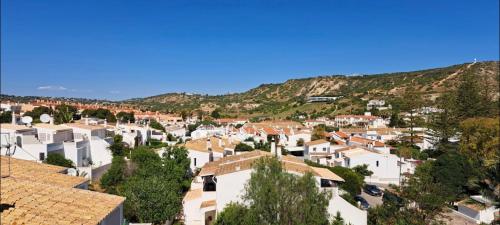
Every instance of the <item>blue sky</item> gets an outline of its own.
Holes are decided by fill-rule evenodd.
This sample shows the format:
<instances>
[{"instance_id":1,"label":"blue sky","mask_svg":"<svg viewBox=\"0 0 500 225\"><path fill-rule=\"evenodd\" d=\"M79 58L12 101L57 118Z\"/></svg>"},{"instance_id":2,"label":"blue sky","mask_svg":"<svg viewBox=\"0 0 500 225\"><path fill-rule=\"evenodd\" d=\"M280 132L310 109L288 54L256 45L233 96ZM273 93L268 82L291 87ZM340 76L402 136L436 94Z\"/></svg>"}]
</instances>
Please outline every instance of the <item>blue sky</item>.
<instances>
[{"instance_id":1,"label":"blue sky","mask_svg":"<svg viewBox=\"0 0 500 225\"><path fill-rule=\"evenodd\" d=\"M8 94L99 98L116 100L154 95L169 92L190 92L216 94L244 91L263 83L277 83L292 78L337 74L359 74L418 70L468 62L476 58L482 60L499 60L499 0L459 1L387 1L383 0L349 1L298 1L290 0L236 1L232 0L134 1L97 1L1 0L2 31L1 68L2 93Z\"/></svg>"}]
</instances>

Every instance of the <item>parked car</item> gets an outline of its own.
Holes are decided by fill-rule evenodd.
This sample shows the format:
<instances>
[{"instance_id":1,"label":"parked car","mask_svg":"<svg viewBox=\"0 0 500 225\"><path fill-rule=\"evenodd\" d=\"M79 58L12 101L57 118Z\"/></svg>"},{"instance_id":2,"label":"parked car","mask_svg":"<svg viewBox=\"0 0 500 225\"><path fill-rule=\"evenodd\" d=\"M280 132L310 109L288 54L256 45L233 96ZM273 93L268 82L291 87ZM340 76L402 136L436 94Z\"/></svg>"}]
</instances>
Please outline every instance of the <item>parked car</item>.
<instances>
[{"instance_id":1,"label":"parked car","mask_svg":"<svg viewBox=\"0 0 500 225\"><path fill-rule=\"evenodd\" d=\"M359 196L355 196L354 199L355 201L360 203L360 207L365 210L368 210L366 209L370 208L370 204L368 203L366 199L365 199L361 196L357 195Z\"/></svg>"},{"instance_id":2,"label":"parked car","mask_svg":"<svg viewBox=\"0 0 500 225\"><path fill-rule=\"evenodd\" d=\"M404 204L404 202L402 198L391 192L386 190L383 195L382 200L384 203L389 204L394 204L399 207L402 207Z\"/></svg>"},{"instance_id":3,"label":"parked car","mask_svg":"<svg viewBox=\"0 0 500 225\"><path fill-rule=\"evenodd\" d=\"M364 191L368 194L374 196L382 196L382 192L383 193L381 189L379 189L376 185L372 185L368 184L364 186Z\"/></svg>"}]
</instances>

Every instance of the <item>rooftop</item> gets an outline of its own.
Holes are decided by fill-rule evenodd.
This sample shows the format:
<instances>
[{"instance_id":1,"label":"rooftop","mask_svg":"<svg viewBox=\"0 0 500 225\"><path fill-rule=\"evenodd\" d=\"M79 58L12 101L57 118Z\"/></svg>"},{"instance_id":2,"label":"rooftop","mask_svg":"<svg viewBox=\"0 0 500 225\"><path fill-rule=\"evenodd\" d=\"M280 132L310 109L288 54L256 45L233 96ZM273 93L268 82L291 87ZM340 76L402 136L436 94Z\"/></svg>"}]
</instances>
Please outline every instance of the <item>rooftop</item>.
<instances>
[{"instance_id":1,"label":"rooftop","mask_svg":"<svg viewBox=\"0 0 500 225\"><path fill-rule=\"evenodd\" d=\"M262 157L271 157L271 153L263 151L257 150L252 151L236 155L225 157L217 161L212 162L205 164L200 173L200 176L213 175L222 175L250 169L252 168L254 162L258 159ZM330 170L312 167L306 164L301 160L293 156L287 156L282 156L280 160L282 162L283 168L287 171L303 174L307 172L311 172L314 176L318 176L322 178L338 181L344 181L341 177L330 171Z\"/></svg>"},{"instance_id":2,"label":"rooftop","mask_svg":"<svg viewBox=\"0 0 500 225\"><path fill-rule=\"evenodd\" d=\"M89 125L82 123L67 123L63 125L73 128L77 128L91 130L98 130L105 129L107 128L102 125Z\"/></svg>"},{"instance_id":3,"label":"rooftop","mask_svg":"<svg viewBox=\"0 0 500 225\"><path fill-rule=\"evenodd\" d=\"M210 137L210 142L212 151L215 152L223 153L226 148L234 149L236 145L238 142L236 141L230 142L230 140L226 138ZM185 147L189 150L192 150L204 152L208 152L207 141L207 139L203 138L200 139L192 140L185 143Z\"/></svg>"},{"instance_id":4,"label":"rooftop","mask_svg":"<svg viewBox=\"0 0 500 225\"><path fill-rule=\"evenodd\" d=\"M24 125L20 125L8 123L2 123L1 125L0 123L0 127L1 129L14 130L18 131L23 130L33 130L33 128L28 127Z\"/></svg>"},{"instance_id":5,"label":"rooftop","mask_svg":"<svg viewBox=\"0 0 500 225\"><path fill-rule=\"evenodd\" d=\"M62 174L67 168L39 163L31 161L15 159L10 159L11 171L9 176L8 157L1 157L1 173L2 175L0 184L1 200L2 205L12 205L1 212L1 220L3 224L98 224L124 201L122 197L73 188L87 181L87 180L81 177L75 177Z\"/></svg>"},{"instance_id":6,"label":"rooftop","mask_svg":"<svg viewBox=\"0 0 500 225\"><path fill-rule=\"evenodd\" d=\"M62 187L67 187L69 188L76 187L88 181L89 180L82 177L69 176L62 173L68 169L63 167L46 164L39 163L31 161L11 158L10 161L10 177L12 177L39 183L55 185ZM0 170L2 178L9 176L9 161L8 157L0 156L1 164Z\"/></svg>"},{"instance_id":7,"label":"rooftop","mask_svg":"<svg viewBox=\"0 0 500 225\"><path fill-rule=\"evenodd\" d=\"M51 129L57 131L68 130L72 129L65 126L59 125L58 125L43 123L37 123L39 124L34 124L33 127L38 128Z\"/></svg>"},{"instance_id":8,"label":"rooftop","mask_svg":"<svg viewBox=\"0 0 500 225\"><path fill-rule=\"evenodd\" d=\"M317 139L319 140L315 140L310 142L306 142L305 145L308 146L317 145L321 144L330 143L330 142L324 139Z\"/></svg>"}]
</instances>

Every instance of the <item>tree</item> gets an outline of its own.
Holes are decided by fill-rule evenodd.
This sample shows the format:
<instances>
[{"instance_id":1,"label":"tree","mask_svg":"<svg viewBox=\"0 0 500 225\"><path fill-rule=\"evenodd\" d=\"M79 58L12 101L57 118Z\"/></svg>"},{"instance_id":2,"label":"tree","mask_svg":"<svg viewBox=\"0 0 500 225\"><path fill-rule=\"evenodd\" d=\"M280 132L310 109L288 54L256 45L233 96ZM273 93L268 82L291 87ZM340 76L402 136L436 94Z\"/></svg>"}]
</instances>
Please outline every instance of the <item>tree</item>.
<instances>
[{"instance_id":1,"label":"tree","mask_svg":"<svg viewBox=\"0 0 500 225\"><path fill-rule=\"evenodd\" d=\"M214 225L250 225L249 209L244 205L243 204L231 202L224 209L221 213L219 213L215 222Z\"/></svg>"},{"instance_id":2,"label":"tree","mask_svg":"<svg viewBox=\"0 0 500 225\"><path fill-rule=\"evenodd\" d=\"M456 95L452 92L450 93L444 93L441 97L437 99L437 107L442 111L434 113L431 117L428 127L431 131L429 133L431 137L429 141L435 145L445 145L449 143L449 139L455 135L456 135L458 126L458 121L456 105Z\"/></svg>"},{"instance_id":3,"label":"tree","mask_svg":"<svg viewBox=\"0 0 500 225\"><path fill-rule=\"evenodd\" d=\"M304 146L305 142L303 138L299 138L297 141L296 145L299 146Z\"/></svg>"},{"instance_id":4,"label":"tree","mask_svg":"<svg viewBox=\"0 0 500 225\"><path fill-rule=\"evenodd\" d=\"M465 192L468 185L469 178L474 175L474 171L466 157L461 154L457 152L451 151L453 152L447 152L437 158L432 167L431 174L437 182L444 186L446 191L448 192L447 196L451 198L450 200L456 200L459 195Z\"/></svg>"},{"instance_id":5,"label":"tree","mask_svg":"<svg viewBox=\"0 0 500 225\"><path fill-rule=\"evenodd\" d=\"M324 139L325 137L325 126L317 126L315 127L314 127L311 137L311 139L312 141L320 139Z\"/></svg>"},{"instance_id":6,"label":"tree","mask_svg":"<svg viewBox=\"0 0 500 225\"><path fill-rule=\"evenodd\" d=\"M488 96L482 96L482 85L479 81L477 75L470 72L465 72L460 77L459 85L457 89L457 101L456 99L457 106L458 118L461 120L474 117L488 116L489 112L488 108L490 107L491 103Z\"/></svg>"},{"instance_id":7,"label":"tree","mask_svg":"<svg viewBox=\"0 0 500 225\"><path fill-rule=\"evenodd\" d=\"M100 182L101 187L105 189L107 193L114 194L116 194L118 185L122 184L125 180L126 174L126 163L123 156L114 156L112 160L112 162L111 166L107 172L101 177Z\"/></svg>"},{"instance_id":8,"label":"tree","mask_svg":"<svg viewBox=\"0 0 500 225\"><path fill-rule=\"evenodd\" d=\"M254 148L244 143L238 143L235 147L235 149L234 150L238 152L250 151L254 150L252 149Z\"/></svg>"},{"instance_id":9,"label":"tree","mask_svg":"<svg viewBox=\"0 0 500 225\"><path fill-rule=\"evenodd\" d=\"M113 143L107 148L110 149L114 157L115 156L123 156L125 153L125 146L123 142L123 137L120 135L115 135L113 138Z\"/></svg>"},{"instance_id":10,"label":"tree","mask_svg":"<svg viewBox=\"0 0 500 225\"><path fill-rule=\"evenodd\" d=\"M25 111L24 116L29 116L33 118L33 123L40 123L40 116L43 114L53 114L54 111L50 108L44 106L40 106L35 108L31 111L26 112Z\"/></svg>"},{"instance_id":11,"label":"tree","mask_svg":"<svg viewBox=\"0 0 500 225\"><path fill-rule=\"evenodd\" d=\"M359 165L352 168L353 171L365 177L368 176L374 175L373 174L373 172L369 170L368 169L368 165L366 164L362 164L364 165Z\"/></svg>"},{"instance_id":12,"label":"tree","mask_svg":"<svg viewBox=\"0 0 500 225\"><path fill-rule=\"evenodd\" d=\"M128 112L120 111L120 112L116 114L116 118L121 122L126 123L128 123L129 120L131 123L135 123L135 119L134 112Z\"/></svg>"},{"instance_id":13,"label":"tree","mask_svg":"<svg viewBox=\"0 0 500 225\"><path fill-rule=\"evenodd\" d=\"M417 116L417 110L421 108L424 104L423 98L422 97L420 93L412 86L405 88L405 92L403 95L404 102L402 106L402 109L410 114L409 118L409 122L408 125L410 129L410 142L415 144L414 139L415 133L414 128L418 126L420 121L421 123L420 117Z\"/></svg>"},{"instance_id":14,"label":"tree","mask_svg":"<svg viewBox=\"0 0 500 225\"><path fill-rule=\"evenodd\" d=\"M256 162L250 179L246 185L243 199L250 204L249 213L253 224L327 224L329 216L327 210L329 200L331 197L330 193L325 191L320 191L312 174L307 173L302 176L293 175L284 170L280 161L273 157L263 157Z\"/></svg>"},{"instance_id":15,"label":"tree","mask_svg":"<svg viewBox=\"0 0 500 225\"><path fill-rule=\"evenodd\" d=\"M70 160L65 158L63 155L56 153L50 153L52 154L48 154L47 157L44 162L48 164L60 166L69 168L73 168L74 167L74 163Z\"/></svg>"},{"instance_id":16,"label":"tree","mask_svg":"<svg viewBox=\"0 0 500 225\"><path fill-rule=\"evenodd\" d=\"M153 119L151 119L150 122L150 127L155 129L160 130L164 132L165 132L165 127L160 123Z\"/></svg>"},{"instance_id":17,"label":"tree","mask_svg":"<svg viewBox=\"0 0 500 225\"><path fill-rule=\"evenodd\" d=\"M97 109L87 109L83 110L82 115L83 116L91 117L95 117L101 119L105 119L109 122L116 122L116 118L114 114L109 110L107 109L99 108Z\"/></svg>"},{"instance_id":18,"label":"tree","mask_svg":"<svg viewBox=\"0 0 500 225\"><path fill-rule=\"evenodd\" d=\"M125 215L130 221L151 222L158 224L173 220L174 216L179 212L182 204L182 192L187 190L190 185L190 178L189 167L190 163L186 149L182 147L168 147L162 157L158 156L153 150L146 147L135 149L131 158L136 168L133 173L133 176L124 183L119 189L119 194L126 197L125 206Z\"/></svg>"},{"instance_id":19,"label":"tree","mask_svg":"<svg viewBox=\"0 0 500 225\"><path fill-rule=\"evenodd\" d=\"M391 114L389 126L392 127L405 127L406 125L404 121L404 120L399 117L399 112L397 111Z\"/></svg>"},{"instance_id":20,"label":"tree","mask_svg":"<svg viewBox=\"0 0 500 225\"><path fill-rule=\"evenodd\" d=\"M164 179L160 176L153 176L144 177L140 176L133 176L124 184L120 191L120 194L126 197L125 206L125 214L141 223L148 222L156 224L162 224L168 220L172 220L179 211L182 204L182 197L179 192L180 188L180 184L173 180Z\"/></svg>"},{"instance_id":21,"label":"tree","mask_svg":"<svg viewBox=\"0 0 500 225\"><path fill-rule=\"evenodd\" d=\"M1 112L0 115L0 123L11 123L12 121L12 112L10 111L4 111L6 112Z\"/></svg>"},{"instance_id":22,"label":"tree","mask_svg":"<svg viewBox=\"0 0 500 225\"><path fill-rule=\"evenodd\" d=\"M431 224L436 218L436 216L443 212L446 202L451 200L445 187L435 180L432 175L433 165L433 161L427 161L419 166L418 166L414 174L406 181L401 185L400 190L401 196L410 202L415 203L416 207L410 207L407 203L405 206L405 210L411 211L418 218L419 218L422 224Z\"/></svg>"},{"instance_id":23,"label":"tree","mask_svg":"<svg viewBox=\"0 0 500 225\"><path fill-rule=\"evenodd\" d=\"M216 119L217 119L221 117L220 110L221 109L216 109L211 112L211 117L215 118Z\"/></svg>"},{"instance_id":24,"label":"tree","mask_svg":"<svg viewBox=\"0 0 500 225\"><path fill-rule=\"evenodd\" d=\"M460 141L460 152L468 158L472 165L472 168L474 168L478 171L474 181L474 184L478 186L483 194L495 199L498 203L500 200L499 194L500 186L499 182L500 178L500 128L499 118L471 118L464 121L460 124L460 130L462 134Z\"/></svg>"},{"instance_id":25,"label":"tree","mask_svg":"<svg viewBox=\"0 0 500 225\"><path fill-rule=\"evenodd\" d=\"M73 120L73 116L78 112L77 108L73 106L64 104L62 104L55 107L54 119L55 123L60 124L64 123L68 123L72 121Z\"/></svg>"}]
</instances>

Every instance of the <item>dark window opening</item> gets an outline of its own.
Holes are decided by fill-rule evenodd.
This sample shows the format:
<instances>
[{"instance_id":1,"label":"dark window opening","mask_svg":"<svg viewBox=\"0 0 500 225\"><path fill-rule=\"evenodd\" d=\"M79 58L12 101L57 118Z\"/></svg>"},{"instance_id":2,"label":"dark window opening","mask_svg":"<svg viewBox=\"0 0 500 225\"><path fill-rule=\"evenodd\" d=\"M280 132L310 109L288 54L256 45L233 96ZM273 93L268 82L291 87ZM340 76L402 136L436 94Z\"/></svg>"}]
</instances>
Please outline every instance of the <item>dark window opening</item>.
<instances>
[{"instance_id":1,"label":"dark window opening","mask_svg":"<svg viewBox=\"0 0 500 225\"><path fill-rule=\"evenodd\" d=\"M203 191L207 192L212 191L216 191L216 183L217 179L212 175L213 176L207 176L203 177Z\"/></svg>"},{"instance_id":2,"label":"dark window opening","mask_svg":"<svg viewBox=\"0 0 500 225\"><path fill-rule=\"evenodd\" d=\"M376 166L379 167L379 161L376 161Z\"/></svg>"},{"instance_id":3,"label":"dark window opening","mask_svg":"<svg viewBox=\"0 0 500 225\"><path fill-rule=\"evenodd\" d=\"M321 187L335 187L335 185L336 187L335 182L331 181L333 180L321 179Z\"/></svg>"},{"instance_id":4,"label":"dark window opening","mask_svg":"<svg viewBox=\"0 0 500 225\"><path fill-rule=\"evenodd\" d=\"M45 153L39 153L39 160L43 161L44 159L45 161Z\"/></svg>"},{"instance_id":5,"label":"dark window opening","mask_svg":"<svg viewBox=\"0 0 500 225\"><path fill-rule=\"evenodd\" d=\"M2 213L4 210L8 210L8 209L16 207L15 206L15 204L0 204L0 209Z\"/></svg>"}]
</instances>

